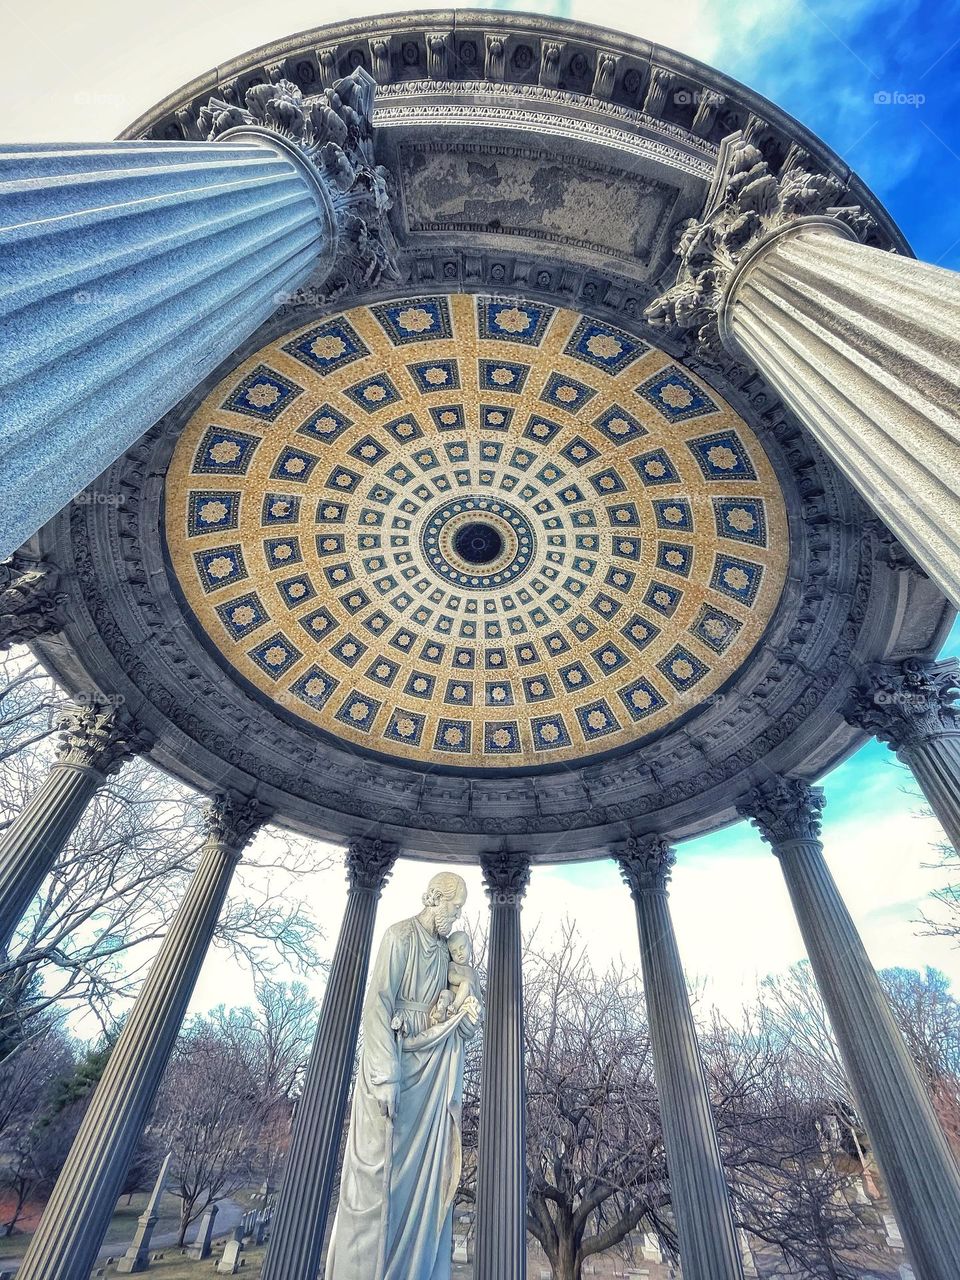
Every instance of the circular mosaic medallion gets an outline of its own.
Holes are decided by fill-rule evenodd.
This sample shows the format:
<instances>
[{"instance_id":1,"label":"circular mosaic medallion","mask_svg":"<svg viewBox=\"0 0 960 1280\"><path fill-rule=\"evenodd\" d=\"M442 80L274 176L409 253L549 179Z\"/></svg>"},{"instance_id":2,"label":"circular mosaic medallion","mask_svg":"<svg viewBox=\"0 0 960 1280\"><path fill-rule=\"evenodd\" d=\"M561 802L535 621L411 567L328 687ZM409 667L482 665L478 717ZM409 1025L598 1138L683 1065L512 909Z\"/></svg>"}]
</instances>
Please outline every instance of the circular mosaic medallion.
<instances>
[{"instance_id":1,"label":"circular mosaic medallion","mask_svg":"<svg viewBox=\"0 0 960 1280\"><path fill-rule=\"evenodd\" d=\"M445 294L359 308L297 329L254 354L210 394L190 420L175 450L166 482L166 536L173 572L204 633L232 667L269 699L333 736L402 762L474 769L542 767L626 748L712 698L753 649L780 598L788 557L785 507L770 463L750 429L714 392L658 349L610 325L541 303Z\"/></svg>"}]
</instances>

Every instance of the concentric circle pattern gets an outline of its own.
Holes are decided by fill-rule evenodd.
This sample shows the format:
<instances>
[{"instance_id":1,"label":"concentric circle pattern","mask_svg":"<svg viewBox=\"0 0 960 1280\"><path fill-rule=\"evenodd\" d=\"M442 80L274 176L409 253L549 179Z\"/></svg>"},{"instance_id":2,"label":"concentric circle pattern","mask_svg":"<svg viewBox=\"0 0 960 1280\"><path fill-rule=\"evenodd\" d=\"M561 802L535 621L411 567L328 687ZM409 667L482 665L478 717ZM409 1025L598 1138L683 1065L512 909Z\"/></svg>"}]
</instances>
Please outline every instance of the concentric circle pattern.
<instances>
[{"instance_id":1,"label":"concentric circle pattern","mask_svg":"<svg viewBox=\"0 0 960 1280\"><path fill-rule=\"evenodd\" d=\"M264 696L342 741L409 763L470 769L540 767L626 748L713 696L750 653L779 601L789 555L784 504L770 463L749 428L712 391L656 348L598 321L540 303L458 295L424 297L357 309L299 328L253 355L210 394L190 420L175 450L166 482L166 535L172 569L200 627L229 664Z\"/></svg>"}]
</instances>

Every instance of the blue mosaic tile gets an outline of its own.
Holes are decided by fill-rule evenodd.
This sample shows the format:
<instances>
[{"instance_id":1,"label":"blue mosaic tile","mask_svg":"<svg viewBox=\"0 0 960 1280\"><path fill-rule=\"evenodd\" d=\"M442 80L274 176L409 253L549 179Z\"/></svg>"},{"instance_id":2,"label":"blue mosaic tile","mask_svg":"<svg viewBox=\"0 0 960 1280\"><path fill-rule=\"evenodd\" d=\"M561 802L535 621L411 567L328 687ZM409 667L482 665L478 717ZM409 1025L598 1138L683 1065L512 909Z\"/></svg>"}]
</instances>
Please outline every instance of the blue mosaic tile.
<instances>
[{"instance_id":1,"label":"blue mosaic tile","mask_svg":"<svg viewBox=\"0 0 960 1280\"><path fill-rule=\"evenodd\" d=\"M303 388L276 371L263 364L259 364L235 387L222 405L224 409L255 418L264 422L273 422L303 392Z\"/></svg>"},{"instance_id":2,"label":"blue mosaic tile","mask_svg":"<svg viewBox=\"0 0 960 1280\"><path fill-rule=\"evenodd\" d=\"M256 592L250 592L217 606L216 611L229 635L235 641L243 639L269 620L270 616Z\"/></svg>"},{"instance_id":3,"label":"blue mosaic tile","mask_svg":"<svg viewBox=\"0 0 960 1280\"><path fill-rule=\"evenodd\" d=\"M542 401L570 413L578 413L596 393L595 388L555 371L550 375L540 395Z\"/></svg>"},{"instance_id":4,"label":"blue mosaic tile","mask_svg":"<svg viewBox=\"0 0 960 1280\"><path fill-rule=\"evenodd\" d=\"M740 438L734 430L730 429L686 441L705 479L728 480L757 480L757 475Z\"/></svg>"},{"instance_id":5,"label":"blue mosaic tile","mask_svg":"<svg viewBox=\"0 0 960 1280\"><path fill-rule=\"evenodd\" d=\"M240 544L232 544L228 546L204 550L194 553L194 560L198 576L205 591L210 592L226 585L233 584L248 577Z\"/></svg>"},{"instance_id":6,"label":"blue mosaic tile","mask_svg":"<svg viewBox=\"0 0 960 1280\"><path fill-rule=\"evenodd\" d=\"M682 598L683 592L678 588L653 580L649 585L643 597L643 602L664 616L669 618L675 612Z\"/></svg>"},{"instance_id":7,"label":"blue mosaic tile","mask_svg":"<svg viewBox=\"0 0 960 1280\"><path fill-rule=\"evenodd\" d=\"M447 299L443 297L418 297L371 307L372 312L394 345L398 346L433 339L446 339L451 337L450 315Z\"/></svg>"},{"instance_id":8,"label":"blue mosaic tile","mask_svg":"<svg viewBox=\"0 0 960 1280\"><path fill-rule=\"evenodd\" d=\"M477 303L479 336L483 339L496 339L536 346L540 344L554 312L554 308L543 303L492 301L478 297Z\"/></svg>"},{"instance_id":9,"label":"blue mosaic tile","mask_svg":"<svg viewBox=\"0 0 960 1280\"><path fill-rule=\"evenodd\" d=\"M369 350L350 323L342 315L322 322L284 344L282 350L315 372L324 375L342 369L351 363L368 355Z\"/></svg>"},{"instance_id":10,"label":"blue mosaic tile","mask_svg":"<svg viewBox=\"0 0 960 1280\"><path fill-rule=\"evenodd\" d=\"M457 361L453 359L439 359L431 361L419 362L407 366L410 375L418 391L425 394L459 389L461 385Z\"/></svg>"},{"instance_id":11,"label":"blue mosaic tile","mask_svg":"<svg viewBox=\"0 0 960 1280\"><path fill-rule=\"evenodd\" d=\"M323 572L330 586L335 589L343 586L353 581L355 576L351 562L346 561L336 565L324 567Z\"/></svg>"},{"instance_id":12,"label":"blue mosaic tile","mask_svg":"<svg viewBox=\"0 0 960 1280\"><path fill-rule=\"evenodd\" d=\"M479 385L481 389L501 393L521 394L529 372L529 365L508 361L496 361L482 358L479 362Z\"/></svg>"},{"instance_id":13,"label":"blue mosaic tile","mask_svg":"<svg viewBox=\"0 0 960 1280\"><path fill-rule=\"evenodd\" d=\"M720 654L724 653L737 636L742 627L742 623L727 613L709 604L703 604L696 618L689 628L689 632L714 652Z\"/></svg>"},{"instance_id":14,"label":"blue mosaic tile","mask_svg":"<svg viewBox=\"0 0 960 1280\"><path fill-rule=\"evenodd\" d=\"M591 656L602 675L606 676L618 671L628 664L629 659L625 653L612 643L609 642L592 651Z\"/></svg>"},{"instance_id":15,"label":"blue mosaic tile","mask_svg":"<svg viewBox=\"0 0 960 1280\"><path fill-rule=\"evenodd\" d=\"M563 717L558 714L547 716L531 718L531 727L534 745L537 750L547 751L571 746L570 735Z\"/></svg>"},{"instance_id":16,"label":"blue mosaic tile","mask_svg":"<svg viewBox=\"0 0 960 1280\"><path fill-rule=\"evenodd\" d=\"M319 710L324 706L340 683L318 666L312 665L291 685L291 692L301 701L314 710Z\"/></svg>"},{"instance_id":17,"label":"blue mosaic tile","mask_svg":"<svg viewBox=\"0 0 960 1280\"><path fill-rule=\"evenodd\" d=\"M389 375L384 372L364 379L350 387L344 389L342 393L366 413L372 414L400 401L402 397Z\"/></svg>"},{"instance_id":18,"label":"blue mosaic tile","mask_svg":"<svg viewBox=\"0 0 960 1280\"><path fill-rule=\"evenodd\" d=\"M355 586L354 588L340 597L340 603L349 614L354 615L358 613L370 603L370 597L362 588Z\"/></svg>"},{"instance_id":19,"label":"blue mosaic tile","mask_svg":"<svg viewBox=\"0 0 960 1280\"><path fill-rule=\"evenodd\" d=\"M342 493L352 493L357 487L361 479L360 474L342 466L337 466L331 472L326 482L326 487Z\"/></svg>"},{"instance_id":20,"label":"blue mosaic tile","mask_svg":"<svg viewBox=\"0 0 960 1280\"><path fill-rule=\"evenodd\" d=\"M301 651L285 636L281 632L277 632L247 651L249 656L271 679L277 680L296 663L302 655Z\"/></svg>"},{"instance_id":21,"label":"blue mosaic tile","mask_svg":"<svg viewBox=\"0 0 960 1280\"><path fill-rule=\"evenodd\" d=\"M348 633L330 648L330 653L351 670L368 651L368 646L354 634Z\"/></svg>"},{"instance_id":22,"label":"blue mosaic tile","mask_svg":"<svg viewBox=\"0 0 960 1280\"><path fill-rule=\"evenodd\" d=\"M522 750L518 723L514 721L491 722L484 722L484 754L495 755L518 754Z\"/></svg>"},{"instance_id":23,"label":"blue mosaic tile","mask_svg":"<svg viewBox=\"0 0 960 1280\"><path fill-rule=\"evenodd\" d=\"M658 669L676 690L683 692L691 688L709 673L710 668L685 646L677 644L656 664Z\"/></svg>"},{"instance_id":24,"label":"blue mosaic tile","mask_svg":"<svg viewBox=\"0 0 960 1280\"><path fill-rule=\"evenodd\" d=\"M376 438L369 434L362 437L347 451L350 456L363 465L373 466L386 456L388 451Z\"/></svg>"},{"instance_id":25,"label":"blue mosaic tile","mask_svg":"<svg viewBox=\"0 0 960 1280\"><path fill-rule=\"evenodd\" d=\"M278 456L270 473L270 479L279 479L289 483L307 483L314 469L319 461L318 457L304 450L285 446Z\"/></svg>"},{"instance_id":26,"label":"blue mosaic tile","mask_svg":"<svg viewBox=\"0 0 960 1280\"><path fill-rule=\"evenodd\" d=\"M622 602L611 597L605 593L598 593L591 602L590 607L594 611L601 617L605 619L609 619L615 616L623 607Z\"/></svg>"},{"instance_id":27,"label":"blue mosaic tile","mask_svg":"<svg viewBox=\"0 0 960 1280\"><path fill-rule=\"evenodd\" d=\"M325 444L332 444L353 424L353 420L339 410L325 403L322 407L311 413L297 429L297 433Z\"/></svg>"},{"instance_id":28,"label":"blue mosaic tile","mask_svg":"<svg viewBox=\"0 0 960 1280\"><path fill-rule=\"evenodd\" d=\"M685 498L654 499L652 506L657 527L662 530L692 532L694 527L692 510L690 502Z\"/></svg>"},{"instance_id":29,"label":"blue mosaic tile","mask_svg":"<svg viewBox=\"0 0 960 1280\"><path fill-rule=\"evenodd\" d=\"M448 681L444 696L444 702L453 706L472 707L474 699L474 683L470 680L453 678Z\"/></svg>"},{"instance_id":30,"label":"blue mosaic tile","mask_svg":"<svg viewBox=\"0 0 960 1280\"><path fill-rule=\"evenodd\" d=\"M610 524L616 528L623 528L638 527L642 524L636 504L629 502L606 508Z\"/></svg>"},{"instance_id":31,"label":"blue mosaic tile","mask_svg":"<svg viewBox=\"0 0 960 1280\"><path fill-rule=\"evenodd\" d=\"M434 750L455 754L469 754L471 750L471 722L467 720L460 720L449 718L440 718L437 725L434 743Z\"/></svg>"},{"instance_id":32,"label":"blue mosaic tile","mask_svg":"<svg viewBox=\"0 0 960 1280\"><path fill-rule=\"evenodd\" d=\"M620 558L636 561L641 559L642 543L640 538L615 535L611 541L611 549L613 554Z\"/></svg>"},{"instance_id":33,"label":"blue mosaic tile","mask_svg":"<svg viewBox=\"0 0 960 1280\"><path fill-rule=\"evenodd\" d=\"M529 665L541 660L537 647L533 644L529 642L516 645L514 651L517 662L521 665Z\"/></svg>"},{"instance_id":34,"label":"blue mosaic tile","mask_svg":"<svg viewBox=\"0 0 960 1280\"><path fill-rule=\"evenodd\" d=\"M760 588L764 568L759 564L728 555L718 553L710 582L711 587L751 607Z\"/></svg>"},{"instance_id":35,"label":"blue mosaic tile","mask_svg":"<svg viewBox=\"0 0 960 1280\"><path fill-rule=\"evenodd\" d=\"M341 534L333 534L328 531L317 535L315 544L318 556L322 558L345 553L345 536Z\"/></svg>"},{"instance_id":36,"label":"blue mosaic tile","mask_svg":"<svg viewBox=\"0 0 960 1280\"><path fill-rule=\"evenodd\" d=\"M620 633L639 651L643 651L660 633L660 628L639 614L634 614L620 629Z\"/></svg>"},{"instance_id":37,"label":"blue mosaic tile","mask_svg":"<svg viewBox=\"0 0 960 1280\"><path fill-rule=\"evenodd\" d=\"M383 732L383 736L392 741L413 746L420 746L425 725L425 715L399 707L394 710Z\"/></svg>"},{"instance_id":38,"label":"blue mosaic tile","mask_svg":"<svg viewBox=\"0 0 960 1280\"><path fill-rule=\"evenodd\" d=\"M578 435L568 442L560 451L561 455L577 467L581 467L600 456L600 452L595 447L582 437Z\"/></svg>"},{"instance_id":39,"label":"blue mosaic tile","mask_svg":"<svg viewBox=\"0 0 960 1280\"><path fill-rule=\"evenodd\" d=\"M542 672L532 676L526 677L522 681L524 696L527 702L536 703L552 699L555 695L549 678Z\"/></svg>"},{"instance_id":40,"label":"blue mosaic tile","mask_svg":"<svg viewBox=\"0 0 960 1280\"><path fill-rule=\"evenodd\" d=\"M559 490L557 495L564 506L571 506L586 499L582 490L576 484L566 484Z\"/></svg>"},{"instance_id":41,"label":"blue mosaic tile","mask_svg":"<svg viewBox=\"0 0 960 1280\"><path fill-rule=\"evenodd\" d=\"M537 414L532 414L522 434L524 438L533 440L540 444L547 444L561 429L560 425L549 420Z\"/></svg>"},{"instance_id":42,"label":"blue mosaic tile","mask_svg":"<svg viewBox=\"0 0 960 1280\"><path fill-rule=\"evenodd\" d=\"M345 503L336 502L323 497L318 504L316 515L317 523L341 524L345 522L347 507Z\"/></svg>"},{"instance_id":43,"label":"blue mosaic tile","mask_svg":"<svg viewBox=\"0 0 960 1280\"><path fill-rule=\"evenodd\" d=\"M336 713L335 718L344 725L354 730L365 733L369 733L383 702L370 696L351 693L344 701Z\"/></svg>"},{"instance_id":44,"label":"blue mosaic tile","mask_svg":"<svg viewBox=\"0 0 960 1280\"><path fill-rule=\"evenodd\" d=\"M484 652L484 665L487 670L504 670L507 665L507 659L506 650L501 647L487 647Z\"/></svg>"},{"instance_id":45,"label":"blue mosaic tile","mask_svg":"<svg viewBox=\"0 0 960 1280\"><path fill-rule=\"evenodd\" d=\"M426 699L432 698L436 684L436 679L434 675L416 670L413 670L409 675L404 686L404 693L411 696Z\"/></svg>"},{"instance_id":46,"label":"blue mosaic tile","mask_svg":"<svg viewBox=\"0 0 960 1280\"><path fill-rule=\"evenodd\" d=\"M299 538L289 537L265 539L263 543L263 549L267 565L271 569L281 568L301 563L303 559Z\"/></svg>"},{"instance_id":47,"label":"blue mosaic tile","mask_svg":"<svg viewBox=\"0 0 960 1280\"><path fill-rule=\"evenodd\" d=\"M275 585L285 605L289 608L298 606L315 597L317 593L309 574L301 573L294 576L277 581Z\"/></svg>"},{"instance_id":48,"label":"blue mosaic tile","mask_svg":"<svg viewBox=\"0 0 960 1280\"><path fill-rule=\"evenodd\" d=\"M619 445L630 443L648 434L637 418L617 403L606 409L593 423L594 427L613 443Z\"/></svg>"},{"instance_id":49,"label":"blue mosaic tile","mask_svg":"<svg viewBox=\"0 0 960 1280\"><path fill-rule=\"evenodd\" d=\"M408 413L385 424L384 429L400 443L406 443L423 437L424 433L414 414Z\"/></svg>"},{"instance_id":50,"label":"blue mosaic tile","mask_svg":"<svg viewBox=\"0 0 960 1280\"><path fill-rule=\"evenodd\" d=\"M645 486L653 486L679 483L681 478L666 451L660 447L630 459L641 480Z\"/></svg>"},{"instance_id":51,"label":"blue mosaic tile","mask_svg":"<svg viewBox=\"0 0 960 1280\"><path fill-rule=\"evenodd\" d=\"M444 444L444 451L451 462L460 463L468 459L469 455L469 443L465 440L458 440Z\"/></svg>"},{"instance_id":52,"label":"blue mosaic tile","mask_svg":"<svg viewBox=\"0 0 960 1280\"><path fill-rule=\"evenodd\" d=\"M390 642L391 646L404 653L409 653L414 651L417 638L415 634L405 628L401 628L392 636Z\"/></svg>"},{"instance_id":53,"label":"blue mosaic tile","mask_svg":"<svg viewBox=\"0 0 960 1280\"><path fill-rule=\"evenodd\" d=\"M612 326L584 317L578 323L564 349L565 354L614 375L619 374L641 355L650 349L646 343Z\"/></svg>"},{"instance_id":54,"label":"blue mosaic tile","mask_svg":"<svg viewBox=\"0 0 960 1280\"><path fill-rule=\"evenodd\" d=\"M463 430L466 424L463 404L451 404L442 406L430 407L429 411L438 431Z\"/></svg>"},{"instance_id":55,"label":"blue mosaic tile","mask_svg":"<svg viewBox=\"0 0 960 1280\"><path fill-rule=\"evenodd\" d=\"M601 699L576 709L576 714L585 740L591 741L621 730L621 725L606 699Z\"/></svg>"},{"instance_id":56,"label":"blue mosaic tile","mask_svg":"<svg viewBox=\"0 0 960 1280\"><path fill-rule=\"evenodd\" d=\"M301 500L299 496L279 493L267 493L264 498L261 513L261 524L266 527L279 526L298 523L299 517Z\"/></svg>"},{"instance_id":57,"label":"blue mosaic tile","mask_svg":"<svg viewBox=\"0 0 960 1280\"><path fill-rule=\"evenodd\" d=\"M566 691L571 692L576 692L588 687L594 682L592 677L582 662L576 661L559 669L558 673Z\"/></svg>"},{"instance_id":58,"label":"blue mosaic tile","mask_svg":"<svg viewBox=\"0 0 960 1280\"><path fill-rule=\"evenodd\" d=\"M381 656L373 659L365 673L368 678L387 688L392 686L400 669L400 665L391 659Z\"/></svg>"},{"instance_id":59,"label":"blue mosaic tile","mask_svg":"<svg viewBox=\"0 0 960 1280\"><path fill-rule=\"evenodd\" d=\"M666 707L666 700L649 680L643 676L617 692L632 720L637 722Z\"/></svg>"},{"instance_id":60,"label":"blue mosaic tile","mask_svg":"<svg viewBox=\"0 0 960 1280\"><path fill-rule=\"evenodd\" d=\"M608 571L603 581L609 586L624 593L631 592L636 578L636 574L618 566L613 566Z\"/></svg>"},{"instance_id":61,"label":"blue mosaic tile","mask_svg":"<svg viewBox=\"0 0 960 1280\"><path fill-rule=\"evenodd\" d=\"M681 422L718 411L718 406L693 380L676 365L671 365L652 376L636 388L636 394L648 402L663 418L672 423Z\"/></svg>"},{"instance_id":62,"label":"blue mosaic tile","mask_svg":"<svg viewBox=\"0 0 960 1280\"><path fill-rule=\"evenodd\" d=\"M658 545L656 567L685 577L689 576L692 567L694 556L694 547L684 544L661 541Z\"/></svg>"},{"instance_id":63,"label":"blue mosaic tile","mask_svg":"<svg viewBox=\"0 0 960 1280\"><path fill-rule=\"evenodd\" d=\"M427 641L422 647L420 651L420 657L425 661L433 663L438 663L442 662L446 649L446 645L433 641Z\"/></svg>"},{"instance_id":64,"label":"blue mosaic tile","mask_svg":"<svg viewBox=\"0 0 960 1280\"><path fill-rule=\"evenodd\" d=\"M626 490L626 485L614 467L610 467L589 477L590 483L599 496L606 497Z\"/></svg>"},{"instance_id":65,"label":"blue mosaic tile","mask_svg":"<svg viewBox=\"0 0 960 1280\"><path fill-rule=\"evenodd\" d=\"M240 493L231 491L191 491L189 501L187 531L189 536L197 536L212 532L221 532L237 528L240 500Z\"/></svg>"},{"instance_id":66,"label":"blue mosaic tile","mask_svg":"<svg viewBox=\"0 0 960 1280\"><path fill-rule=\"evenodd\" d=\"M512 683L506 680L488 681L485 687L485 705L490 706L513 706L515 701Z\"/></svg>"},{"instance_id":67,"label":"blue mosaic tile","mask_svg":"<svg viewBox=\"0 0 960 1280\"><path fill-rule=\"evenodd\" d=\"M495 404L480 404L480 421L483 428L489 430L505 431L509 429L510 423L514 413L514 408Z\"/></svg>"},{"instance_id":68,"label":"blue mosaic tile","mask_svg":"<svg viewBox=\"0 0 960 1280\"><path fill-rule=\"evenodd\" d=\"M764 504L761 498L714 498L713 503L715 520L718 535L727 538L757 546L767 546L767 535Z\"/></svg>"},{"instance_id":69,"label":"blue mosaic tile","mask_svg":"<svg viewBox=\"0 0 960 1280\"><path fill-rule=\"evenodd\" d=\"M245 475L256 449L261 442L261 438L238 430L216 426L209 426L199 443L191 471L195 474Z\"/></svg>"}]
</instances>

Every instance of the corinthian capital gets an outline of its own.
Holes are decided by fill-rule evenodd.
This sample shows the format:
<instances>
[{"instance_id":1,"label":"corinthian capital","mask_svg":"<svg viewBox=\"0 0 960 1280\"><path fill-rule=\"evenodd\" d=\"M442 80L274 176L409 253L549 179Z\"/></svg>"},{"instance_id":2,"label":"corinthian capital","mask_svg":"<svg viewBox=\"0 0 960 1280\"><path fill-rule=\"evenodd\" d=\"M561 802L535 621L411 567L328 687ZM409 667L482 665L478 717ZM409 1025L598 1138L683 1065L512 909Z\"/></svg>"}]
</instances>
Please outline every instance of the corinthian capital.
<instances>
[{"instance_id":1,"label":"corinthian capital","mask_svg":"<svg viewBox=\"0 0 960 1280\"><path fill-rule=\"evenodd\" d=\"M52 562L17 551L7 560L0 564L0 652L16 643L26 643L44 633L61 628L65 621L63 610L67 595L59 590L59 570Z\"/></svg>"},{"instance_id":2,"label":"corinthian capital","mask_svg":"<svg viewBox=\"0 0 960 1280\"><path fill-rule=\"evenodd\" d=\"M876 665L865 672L860 686L852 690L842 713L849 722L871 733L897 750L928 739L960 731L960 709L956 704L960 691L960 664L955 658L937 662L909 659L896 666Z\"/></svg>"},{"instance_id":3,"label":"corinthian capital","mask_svg":"<svg viewBox=\"0 0 960 1280\"><path fill-rule=\"evenodd\" d=\"M94 769L105 775L116 772L127 759L148 749L151 744L149 737L135 725L121 709L97 703L67 708L57 719L57 732L58 738L57 763L82 768Z\"/></svg>"},{"instance_id":4,"label":"corinthian capital","mask_svg":"<svg viewBox=\"0 0 960 1280\"><path fill-rule=\"evenodd\" d=\"M775 775L751 791L736 806L740 816L749 819L776 852L778 845L795 840L818 841L821 827L821 814L825 801L823 789L796 778Z\"/></svg>"},{"instance_id":5,"label":"corinthian capital","mask_svg":"<svg viewBox=\"0 0 960 1280\"><path fill-rule=\"evenodd\" d=\"M222 792L212 797L205 815L207 832L205 843L223 846L238 858L246 846L270 817L270 810L258 801L235 792Z\"/></svg>"},{"instance_id":6,"label":"corinthian capital","mask_svg":"<svg viewBox=\"0 0 960 1280\"><path fill-rule=\"evenodd\" d=\"M238 130L263 129L294 145L311 166L329 197L340 230L340 268L354 277L354 284L376 285L382 278L399 279L395 261L396 246L386 217L393 201L391 174L374 160L372 120L376 82L362 67L315 95L305 97L297 86L285 78L276 83L255 85L246 92L242 108L214 96L196 116L196 128L201 137L213 142Z\"/></svg>"},{"instance_id":7,"label":"corinthian capital","mask_svg":"<svg viewBox=\"0 0 960 1280\"><path fill-rule=\"evenodd\" d=\"M377 837L357 837L349 842L345 862L350 889L380 894L393 868L399 852L396 844Z\"/></svg>"},{"instance_id":8,"label":"corinthian capital","mask_svg":"<svg viewBox=\"0 0 960 1280\"><path fill-rule=\"evenodd\" d=\"M652 326L670 329L697 329L700 354L708 360L722 356L718 319L731 278L738 267L760 242L781 228L804 219L827 216L844 224L857 238L865 238L875 229L872 220L857 206L841 205L845 187L838 178L793 167L775 177L761 152L738 132L725 138L719 152L715 179L703 215L680 225L676 251L681 261L677 283L646 306L645 317Z\"/></svg>"},{"instance_id":9,"label":"corinthian capital","mask_svg":"<svg viewBox=\"0 0 960 1280\"><path fill-rule=\"evenodd\" d=\"M527 855L506 849L501 849L493 852L481 854L480 861L486 892L492 903L497 904L510 903L519 905L524 896L530 879L530 861Z\"/></svg>"},{"instance_id":10,"label":"corinthian capital","mask_svg":"<svg viewBox=\"0 0 960 1280\"><path fill-rule=\"evenodd\" d=\"M665 892L676 860L675 852L669 841L660 835L652 834L630 837L617 846L611 851L635 902L641 895L654 892Z\"/></svg>"}]
</instances>

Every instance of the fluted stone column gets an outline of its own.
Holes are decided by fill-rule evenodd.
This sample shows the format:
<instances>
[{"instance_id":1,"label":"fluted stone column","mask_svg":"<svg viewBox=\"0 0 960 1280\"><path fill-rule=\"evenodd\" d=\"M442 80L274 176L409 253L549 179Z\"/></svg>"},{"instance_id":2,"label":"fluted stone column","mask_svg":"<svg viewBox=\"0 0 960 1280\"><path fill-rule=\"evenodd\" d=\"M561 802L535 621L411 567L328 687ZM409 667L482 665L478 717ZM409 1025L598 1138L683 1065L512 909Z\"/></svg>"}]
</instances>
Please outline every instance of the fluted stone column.
<instances>
[{"instance_id":1,"label":"fluted stone column","mask_svg":"<svg viewBox=\"0 0 960 1280\"><path fill-rule=\"evenodd\" d=\"M133 1153L147 1119L216 926L235 869L244 847L268 815L258 803L238 797L220 796L213 801L208 818L208 832L197 869L94 1092L76 1138L18 1272L20 1280L88 1280L109 1225Z\"/></svg>"},{"instance_id":2,"label":"fluted stone column","mask_svg":"<svg viewBox=\"0 0 960 1280\"><path fill-rule=\"evenodd\" d=\"M956 606L960 601L960 274L860 243L876 236L874 221L854 205L839 179L794 168L775 177L756 148L734 134L723 145L708 208L682 237L680 282L647 310L654 324L697 329L707 357L724 356L756 367L794 411L846 478Z\"/></svg>"},{"instance_id":3,"label":"fluted stone column","mask_svg":"<svg viewBox=\"0 0 960 1280\"><path fill-rule=\"evenodd\" d=\"M341 250L368 280L388 265L380 237L381 221L389 204L383 172L373 162L370 128L374 83L360 68L329 91L305 100L293 84L257 85L247 93L245 110L215 99L197 116L196 140L10 145L0 149L0 487L0 558L10 553L99 474L257 329L286 295L311 279L320 286Z\"/></svg>"},{"instance_id":4,"label":"fluted stone column","mask_svg":"<svg viewBox=\"0 0 960 1280\"><path fill-rule=\"evenodd\" d=\"M823 791L797 779L775 777L749 795L737 809L753 821L780 861L807 952L918 1280L955 1280L960 1273L960 1171L896 1024L877 977L825 861L819 836Z\"/></svg>"},{"instance_id":5,"label":"fluted stone column","mask_svg":"<svg viewBox=\"0 0 960 1280\"><path fill-rule=\"evenodd\" d=\"M901 761L909 767L953 847L960 851L960 709L955 705L960 689L960 663L955 659L933 662L909 659L896 666L878 664L864 672L861 685L852 692L844 711L847 720L871 733L891 747Z\"/></svg>"},{"instance_id":6,"label":"fluted stone column","mask_svg":"<svg viewBox=\"0 0 960 1280\"><path fill-rule=\"evenodd\" d=\"M146 749L148 741L120 711L99 704L79 706L64 713L59 720L59 745L57 758L38 790L0 837L0 953L5 952L18 925L64 847L91 798L109 774L117 771L134 753Z\"/></svg>"},{"instance_id":7,"label":"fluted stone column","mask_svg":"<svg viewBox=\"0 0 960 1280\"><path fill-rule=\"evenodd\" d=\"M521 907L529 880L530 860L523 854L502 851L480 857L484 880L491 906L487 966L487 983L481 1082L478 1161L476 1248L474 1270L475 1280L524 1280L526 1273L526 1202L525 1097Z\"/></svg>"},{"instance_id":8,"label":"fluted stone column","mask_svg":"<svg viewBox=\"0 0 960 1280\"><path fill-rule=\"evenodd\" d=\"M612 850L636 906L645 996L670 1179L671 1201L676 1221L684 1280L743 1280L742 1254L737 1240L719 1146L686 983L670 915L667 885L676 856L668 842L655 834L627 840Z\"/></svg>"},{"instance_id":9,"label":"fluted stone column","mask_svg":"<svg viewBox=\"0 0 960 1280\"><path fill-rule=\"evenodd\" d=\"M263 1272L263 1280L317 1280L357 1044L378 901L397 857L397 846L377 839L359 838L350 843L345 857L349 884L348 900L301 1095L297 1106L289 1152Z\"/></svg>"}]
</instances>

